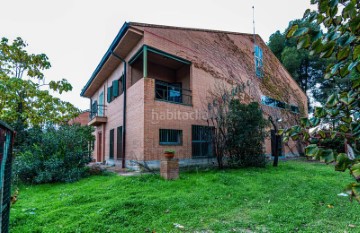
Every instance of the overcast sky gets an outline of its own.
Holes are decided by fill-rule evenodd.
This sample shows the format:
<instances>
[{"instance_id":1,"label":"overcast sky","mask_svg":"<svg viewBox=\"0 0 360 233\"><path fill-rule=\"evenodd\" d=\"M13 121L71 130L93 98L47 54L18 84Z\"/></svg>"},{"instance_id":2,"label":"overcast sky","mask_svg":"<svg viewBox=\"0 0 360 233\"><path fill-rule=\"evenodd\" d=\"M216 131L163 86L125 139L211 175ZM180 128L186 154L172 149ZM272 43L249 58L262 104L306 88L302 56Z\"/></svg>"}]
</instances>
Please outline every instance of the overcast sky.
<instances>
[{"instance_id":1,"label":"overcast sky","mask_svg":"<svg viewBox=\"0 0 360 233\"><path fill-rule=\"evenodd\" d=\"M277 30L283 31L291 20L301 18L305 10L310 7L310 0L224 0L220 1L210 0L183 0L179 1L163 0L132 0L128 1L114 0L104 0L100 1L84 0L0 0L1 11L0 18L0 37L6 37L10 39L20 36L29 44L28 51L34 53L43 53L47 54L52 65L51 69L45 72L47 81L65 78L74 86L71 93L62 94L61 98L72 103L83 110L89 108L89 100L80 96L81 90L89 78L125 21L129 21L176 26L190 27L252 33L252 6L255 5L256 32L267 42L271 34Z\"/></svg>"}]
</instances>

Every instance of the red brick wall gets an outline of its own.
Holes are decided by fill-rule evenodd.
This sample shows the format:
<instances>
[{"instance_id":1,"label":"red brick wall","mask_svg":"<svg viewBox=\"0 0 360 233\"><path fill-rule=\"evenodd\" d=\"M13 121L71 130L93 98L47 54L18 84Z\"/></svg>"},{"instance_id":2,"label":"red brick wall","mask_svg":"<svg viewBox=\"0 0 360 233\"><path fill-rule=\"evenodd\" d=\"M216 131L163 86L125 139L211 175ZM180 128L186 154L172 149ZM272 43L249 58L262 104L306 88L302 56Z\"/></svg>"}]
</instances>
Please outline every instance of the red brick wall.
<instances>
[{"instance_id":1,"label":"red brick wall","mask_svg":"<svg viewBox=\"0 0 360 233\"><path fill-rule=\"evenodd\" d=\"M89 121L89 116L90 112L88 111L86 111L79 114L79 116L73 119L71 119L68 123L70 124L68 125L79 124L83 126L87 125Z\"/></svg>"},{"instance_id":2,"label":"red brick wall","mask_svg":"<svg viewBox=\"0 0 360 233\"><path fill-rule=\"evenodd\" d=\"M177 151L176 158L191 158L191 125L207 125L206 121L199 119L191 120L167 119L157 122L152 119L151 114L159 116L167 111L193 114L206 109L210 90L221 83L230 86L237 83L251 83L249 89L254 100L260 101L262 94L278 99L280 98L272 95L271 91L264 89L264 80L255 76L254 61L252 53L253 49L252 35L223 34L194 31L145 27L146 32L144 38L145 44L192 61L190 80L190 86L192 90L193 107L157 101L154 100L154 79L145 80L145 146L144 151L146 160L154 160L159 159L164 149L170 148ZM261 39L257 36L257 42L262 48L264 52L264 63L265 75L269 76L273 86L283 87L293 95L285 95L280 100L292 104L304 106L303 114L307 116L307 101L306 96ZM159 128L178 129L183 130L183 146L159 146ZM293 120L299 115L291 114L285 111L272 108L262 107L266 118L269 114L275 118L282 118L285 123ZM285 153L297 152L295 142L289 142L285 149ZM271 153L270 141L268 138L264 146L267 154ZM278 127L283 127L284 123L280 123ZM149 78L153 77L149 73Z\"/></svg>"},{"instance_id":3,"label":"red brick wall","mask_svg":"<svg viewBox=\"0 0 360 233\"><path fill-rule=\"evenodd\" d=\"M144 156L144 139L146 135L144 135L144 79L141 79L128 89L127 102L127 113L126 132L127 130L126 137L126 160L143 160Z\"/></svg>"},{"instance_id":4,"label":"red brick wall","mask_svg":"<svg viewBox=\"0 0 360 233\"><path fill-rule=\"evenodd\" d=\"M143 86L142 81L131 86L131 69L128 65L127 70L127 84L126 82L127 90L127 125L126 148L126 153L127 159L135 159L135 157L139 157L139 154L143 154L141 147L137 146L139 145L138 141L143 142L143 132L138 130L143 120L143 111L141 105L143 105ZM124 71L122 62L112 73L102 86L92 97L93 100L98 100L99 95L103 90L104 94L104 105L106 106L105 115L107 118L107 123L99 126L95 127L95 134L97 138L98 132L102 132L103 136L102 145L102 155L103 159L100 161L109 160L109 137L111 128L115 130L114 139L114 158L116 161L117 151L117 127L122 126L123 122L123 94L114 99L111 103L107 103L107 88L112 85L112 81L120 78ZM134 49L126 58L126 61L130 59L142 45L142 41L137 45ZM96 160L97 157L97 143L96 141L93 155ZM132 121L133 118L136 121Z\"/></svg>"},{"instance_id":5,"label":"red brick wall","mask_svg":"<svg viewBox=\"0 0 360 233\"><path fill-rule=\"evenodd\" d=\"M257 42L262 48L264 52L264 65L266 78L259 78L255 76L252 35L216 33L209 32L158 28L136 27L141 30L145 30L143 39L125 59L130 59L143 43L171 54L179 56L192 62L189 75L183 70L177 71L178 75L182 74L183 88L188 88L192 90L192 106L169 103L155 100L154 87L155 83L153 78L166 79L166 70L157 68L150 62L148 78L138 80L135 84L131 82L131 73L141 75L129 66L127 75L128 79L127 114L126 159L149 160L157 160L161 158L164 149L176 149L176 158L191 158L191 125L207 125L206 121L200 118L188 119L175 119L154 119L154 116L166 115L167 111L174 113L180 112L182 116L195 116L198 112L206 110L210 90L222 83L229 87L238 83L246 83L250 86L248 91L254 100L260 101L261 95L266 95L283 101L292 104L304 106L303 114L307 115L307 103L306 96L280 63L270 51L262 40L257 36ZM97 127L97 131L101 130L105 131L105 145L104 149L105 159L109 156L109 130L122 125L122 95L107 105L108 122L105 127ZM159 146L159 128L168 129L179 129L183 131L183 144L179 146ZM294 121L296 116L277 109L262 107L266 117L271 114L274 118L282 118ZM113 79L119 78L122 72L122 65L120 65L104 84L103 89L107 89ZM269 141L265 142L266 153L270 153ZM282 93L285 87L287 94L279 97L274 93ZM267 79L272 86L273 90L264 84ZM96 99L99 93L95 93L94 98ZM289 146L294 147L292 141ZM287 154L290 149L286 149Z\"/></svg>"}]
</instances>

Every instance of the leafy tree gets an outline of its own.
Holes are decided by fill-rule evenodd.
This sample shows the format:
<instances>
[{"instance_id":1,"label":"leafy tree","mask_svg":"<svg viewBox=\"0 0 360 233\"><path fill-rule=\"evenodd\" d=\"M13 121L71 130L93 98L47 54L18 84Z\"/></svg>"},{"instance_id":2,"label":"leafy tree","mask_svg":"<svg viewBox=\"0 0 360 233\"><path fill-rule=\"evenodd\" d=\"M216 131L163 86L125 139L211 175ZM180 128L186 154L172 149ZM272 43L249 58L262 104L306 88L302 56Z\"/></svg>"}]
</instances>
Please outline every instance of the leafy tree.
<instances>
[{"instance_id":1,"label":"leafy tree","mask_svg":"<svg viewBox=\"0 0 360 233\"><path fill-rule=\"evenodd\" d=\"M263 146L266 134L265 133L265 127L267 123L263 117L262 110L257 102L252 102L248 104L243 104L236 100L232 100L229 104L229 110L227 124L228 139L226 143L229 156L229 161L230 165L244 167L264 167L266 163Z\"/></svg>"},{"instance_id":2,"label":"leafy tree","mask_svg":"<svg viewBox=\"0 0 360 233\"><path fill-rule=\"evenodd\" d=\"M333 62L328 65L323 79L338 83L338 88L328 97L325 106L315 108L314 117L310 119L302 118L300 125L297 125L283 131L286 139L291 138L301 138L309 143L306 149L306 154L323 160L328 163L332 162L336 160L336 170L341 171L350 170L350 174L354 177L357 182L352 183L348 187L352 197L356 198L360 203L360 155L359 151L360 129L360 18L360 2L356 0L312 0L311 3L317 5L317 11L313 11L307 10L301 22L314 23L325 28L326 34L320 30L299 24L295 24L288 30L287 37L296 39L299 48L307 49L311 54L316 54L323 58L334 58ZM346 146L348 153L339 153L335 150L322 148L318 147L318 144L322 144L324 140L331 138L341 138ZM315 138L307 131L311 127L320 127Z\"/></svg>"},{"instance_id":3,"label":"leafy tree","mask_svg":"<svg viewBox=\"0 0 360 233\"><path fill-rule=\"evenodd\" d=\"M263 142L265 138L265 128L266 122L263 118L263 113L258 103L254 102L247 104L242 104L249 102L244 99L251 99L248 88L251 84L240 83L230 87L219 81L209 93L206 106L208 114L208 125L214 128L211 137L213 144L214 151L220 170L224 165L224 157L230 166L239 166L243 167L256 166L261 167L265 165L265 158L263 148Z\"/></svg>"},{"instance_id":4,"label":"leafy tree","mask_svg":"<svg viewBox=\"0 0 360 233\"><path fill-rule=\"evenodd\" d=\"M60 94L64 91L71 91L72 87L70 83L64 79L60 81L51 81L45 84L45 78L43 71L49 69L51 65L46 54L29 54L26 50L27 44L20 38L16 38L11 44L7 38L2 38L0 42L0 118L13 126L18 133L17 139L21 139L25 129L29 126L43 125L46 122L60 123L68 120L78 114L78 109L68 102L62 101L58 98L52 96L49 91L50 90L59 92ZM43 86L48 86L49 90L45 90Z\"/></svg>"},{"instance_id":5,"label":"leafy tree","mask_svg":"<svg viewBox=\"0 0 360 233\"><path fill-rule=\"evenodd\" d=\"M319 26L315 23L311 23L299 20L295 20L290 22L288 27L283 34L277 31L273 34L270 37L268 45L269 47L286 68L294 79L295 79L303 90L307 93L309 89L317 101L324 103L326 99L323 92L326 87L322 85L322 77L328 61L328 59L323 59L307 50L306 49L298 48L296 38L286 38L287 32L291 29L292 25L300 25L303 27L308 27L314 30L320 30Z\"/></svg>"},{"instance_id":6,"label":"leafy tree","mask_svg":"<svg viewBox=\"0 0 360 233\"><path fill-rule=\"evenodd\" d=\"M278 30L270 36L268 45L269 47L278 59L281 61L281 55L285 47L286 39L286 37Z\"/></svg>"}]
</instances>

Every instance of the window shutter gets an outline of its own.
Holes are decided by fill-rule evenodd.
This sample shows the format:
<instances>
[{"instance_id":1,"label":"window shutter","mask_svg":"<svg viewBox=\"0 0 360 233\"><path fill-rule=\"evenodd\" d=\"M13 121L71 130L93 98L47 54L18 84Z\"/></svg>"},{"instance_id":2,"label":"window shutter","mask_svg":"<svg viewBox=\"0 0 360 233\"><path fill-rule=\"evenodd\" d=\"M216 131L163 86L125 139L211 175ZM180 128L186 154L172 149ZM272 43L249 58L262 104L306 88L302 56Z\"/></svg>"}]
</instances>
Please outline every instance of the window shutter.
<instances>
[{"instance_id":1,"label":"window shutter","mask_svg":"<svg viewBox=\"0 0 360 233\"><path fill-rule=\"evenodd\" d=\"M114 98L115 97L119 96L119 82L118 80L114 80L112 83L112 85L113 91L112 89L113 93Z\"/></svg>"},{"instance_id":2,"label":"window shutter","mask_svg":"<svg viewBox=\"0 0 360 233\"><path fill-rule=\"evenodd\" d=\"M111 87L108 87L107 90L107 102L110 103L111 101Z\"/></svg>"},{"instance_id":3,"label":"window shutter","mask_svg":"<svg viewBox=\"0 0 360 233\"><path fill-rule=\"evenodd\" d=\"M91 110L92 108L91 113L92 115L96 115L98 111L98 106L97 101L95 101L92 103L92 107Z\"/></svg>"}]
</instances>

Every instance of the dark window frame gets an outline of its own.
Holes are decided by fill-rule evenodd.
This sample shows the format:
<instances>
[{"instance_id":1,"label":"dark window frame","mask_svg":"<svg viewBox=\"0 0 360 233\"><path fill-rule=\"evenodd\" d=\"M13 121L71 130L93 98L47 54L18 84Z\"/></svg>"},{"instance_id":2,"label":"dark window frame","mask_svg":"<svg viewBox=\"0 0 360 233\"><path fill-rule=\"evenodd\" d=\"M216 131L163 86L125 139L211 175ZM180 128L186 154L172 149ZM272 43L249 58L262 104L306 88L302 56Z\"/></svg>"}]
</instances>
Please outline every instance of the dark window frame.
<instances>
[{"instance_id":1,"label":"dark window frame","mask_svg":"<svg viewBox=\"0 0 360 233\"><path fill-rule=\"evenodd\" d=\"M215 127L211 126L197 125L192 125L191 132L192 130L192 158L210 158L214 157L214 153L213 142L212 137L214 133Z\"/></svg>"},{"instance_id":2,"label":"dark window frame","mask_svg":"<svg viewBox=\"0 0 360 233\"><path fill-rule=\"evenodd\" d=\"M183 94L182 83L180 82L175 82L171 83L164 81L160 80L156 80L155 83L155 99L174 103L183 104L183 97L182 99ZM171 96L171 92L178 92L179 94L179 96Z\"/></svg>"},{"instance_id":3,"label":"dark window frame","mask_svg":"<svg viewBox=\"0 0 360 233\"><path fill-rule=\"evenodd\" d=\"M183 141L182 139L183 135L183 131L182 130L174 129L159 129L159 145L174 146L181 146Z\"/></svg>"},{"instance_id":4,"label":"dark window frame","mask_svg":"<svg viewBox=\"0 0 360 233\"><path fill-rule=\"evenodd\" d=\"M107 102L110 103L115 99L123 94L124 88L123 79L124 81L124 73L119 79L115 80L112 81L112 85L107 88ZM116 96L115 97L114 90L115 81L117 81L116 85L118 86L118 92Z\"/></svg>"},{"instance_id":5,"label":"dark window frame","mask_svg":"<svg viewBox=\"0 0 360 233\"><path fill-rule=\"evenodd\" d=\"M110 97L110 102L111 102L115 99L114 95L113 86L110 86L110 94L111 92Z\"/></svg>"},{"instance_id":6,"label":"dark window frame","mask_svg":"<svg viewBox=\"0 0 360 233\"><path fill-rule=\"evenodd\" d=\"M114 159L114 138L115 130L113 129L112 128L109 132L110 136L109 134L109 159Z\"/></svg>"},{"instance_id":7,"label":"dark window frame","mask_svg":"<svg viewBox=\"0 0 360 233\"><path fill-rule=\"evenodd\" d=\"M118 88L119 92L118 96L122 96L120 95L123 94L124 90L124 86L123 82L124 78L124 73L118 80L119 90Z\"/></svg>"},{"instance_id":8,"label":"dark window frame","mask_svg":"<svg viewBox=\"0 0 360 233\"><path fill-rule=\"evenodd\" d=\"M299 107L294 105L291 105L281 101L271 98L267 96L262 96L261 99L261 103L264 105L271 107L288 110L289 111L293 113L298 114L300 113Z\"/></svg>"}]
</instances>

